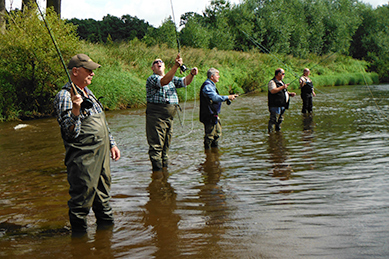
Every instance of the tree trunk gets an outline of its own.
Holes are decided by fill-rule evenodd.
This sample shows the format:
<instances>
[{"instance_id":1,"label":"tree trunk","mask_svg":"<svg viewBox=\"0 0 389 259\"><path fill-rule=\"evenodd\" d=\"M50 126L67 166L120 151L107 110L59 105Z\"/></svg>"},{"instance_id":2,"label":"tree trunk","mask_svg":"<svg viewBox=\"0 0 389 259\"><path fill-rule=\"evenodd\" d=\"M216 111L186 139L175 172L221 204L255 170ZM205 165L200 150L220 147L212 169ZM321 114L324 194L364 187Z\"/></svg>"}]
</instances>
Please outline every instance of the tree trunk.
<instances>
[{"instance_id":1,"label":"tree trunk","mask_svg":"<svg viewBox=\"0 0 389 259\"><path fill-rule=\"evenodd\" d=\"M22 11L24 11L26 7L36 2L34 1L36 0L22 0Z\"/></svg>"},{"instance_id":2,"label":"tree trunk","mask_svg":"<svg viewBox=\"0 0 389 259\"><path fill-rule=\"evenodd\" d=\"M53 7L55 12L56 12L59 17L61 17L61 0L47 0L47 6L46 6L47 8L52 7Z\"/></svg>"},{"instance_id":3,"label":"tree trunk","mask_svg":"<svg viewBox=\"0 0 389 259\"><path fill-rule=\"evenodd\" d=\"M5 0L0 0L0 33L2 33L2 35L5 31L5 20L4 18L6 10L5 7Z\"/></svg>"}]
</instances>

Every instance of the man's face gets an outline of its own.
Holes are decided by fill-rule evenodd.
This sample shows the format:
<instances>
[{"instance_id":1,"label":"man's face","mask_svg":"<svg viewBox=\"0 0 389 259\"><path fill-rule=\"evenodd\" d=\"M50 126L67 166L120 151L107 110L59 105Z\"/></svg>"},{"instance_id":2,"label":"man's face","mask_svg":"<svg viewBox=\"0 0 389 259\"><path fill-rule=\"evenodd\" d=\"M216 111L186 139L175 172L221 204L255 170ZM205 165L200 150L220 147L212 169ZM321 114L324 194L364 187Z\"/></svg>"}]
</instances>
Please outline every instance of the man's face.
<instances>
[{"instance_id":1,"label":"man's face","mask_svg":"<svg viewBox=\"0 0 389 259\"><path fill-rule=\"evenodd\" d=\"M217 72L213 75L212 75L210 79L215 83L217 83L218 82L220 77L219 72Z\"/></svg>"},{"instance_id":2,"label":"man's face","mask_svg":"<svg viewBox=\"0 0 389 259\"><path fill-rule=\"evenodd\" d=\"M82 88L87 86L91 84L94 74L93 70L87 69L83 67L80 67L73 69L73 74L76 78L77 82L75 82L78 86Z\"/></svg>"},{"instance_id":3,"label":"man's face","mask_svg":"<svg viewBox=\"0 0 389 259\"><path fill-rule=\"evenodd\" d=\"M278 75L277 75L276 79L279 80L283 80L283 79L285 75L285 71L283 70L282 69Z\"/></svg>"},{"instance_id":4,"label":"man's face","mask_svg":"<svg viewBox=\"0 0 389 259\"><path fill-rule=\"evenodd\" d=\"M161 59L157 59L155 60L154 60L152 65L152 69L155 74L163 75L165 67L164 63Z\"/></svg>"}]
</instances>

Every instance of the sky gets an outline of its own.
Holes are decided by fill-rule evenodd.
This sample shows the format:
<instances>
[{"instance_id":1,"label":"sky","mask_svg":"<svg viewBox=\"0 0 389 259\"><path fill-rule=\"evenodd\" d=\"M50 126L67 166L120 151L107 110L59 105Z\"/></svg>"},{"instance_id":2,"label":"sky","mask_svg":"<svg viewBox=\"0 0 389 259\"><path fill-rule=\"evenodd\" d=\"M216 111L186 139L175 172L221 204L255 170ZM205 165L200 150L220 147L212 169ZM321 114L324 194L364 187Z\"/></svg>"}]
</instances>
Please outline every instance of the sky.
<instances>
[{"instance_id":1,"label":"sky","mask_svg":"<svg viewBox=\"0 0 389 259\"><path fill-rule=\"evenodd\" d=\"M120 17L127 14L144 20L155 27L159 27L165 19L173 15L171 1L172 1L175 21L177 26L179 25L180 16L187 12L196 12L201 14L210 3L212 0L126 0L62 0L62 18L71 19L71 18L86 19L91 18L95 20L102 20L102 18L108 14L113 16ZM6 6L7 10L18 8L20 9L22 0L6 0ZM362 2L370 4L374 8L380 5L388 4L388 0L362 0ZM38 3L43 11L46 5L46 0L38 0ZM235 4L239 4L242 0L230 0L230 3Z\"/></svg>"}]
</instances>

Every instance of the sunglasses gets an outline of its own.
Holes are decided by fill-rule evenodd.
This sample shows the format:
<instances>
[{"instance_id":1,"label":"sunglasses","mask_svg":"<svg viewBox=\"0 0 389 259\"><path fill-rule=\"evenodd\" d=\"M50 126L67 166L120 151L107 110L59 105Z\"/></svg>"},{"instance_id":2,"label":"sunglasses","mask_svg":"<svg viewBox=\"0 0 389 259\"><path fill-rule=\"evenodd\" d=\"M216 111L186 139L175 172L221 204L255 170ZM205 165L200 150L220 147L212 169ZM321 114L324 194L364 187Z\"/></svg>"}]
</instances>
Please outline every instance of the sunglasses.
<instances>
[{"instance_id":1,"label":"sunglasses","mask_svg":"<svg viewBox=\"0 0 389 259\"><path fill-rule=\"evenodd\" d=\"M161 60L156 60L151 64L153 65L159 63L163 63L161 64L165 63Z\"/></svg>"}]
</instances>

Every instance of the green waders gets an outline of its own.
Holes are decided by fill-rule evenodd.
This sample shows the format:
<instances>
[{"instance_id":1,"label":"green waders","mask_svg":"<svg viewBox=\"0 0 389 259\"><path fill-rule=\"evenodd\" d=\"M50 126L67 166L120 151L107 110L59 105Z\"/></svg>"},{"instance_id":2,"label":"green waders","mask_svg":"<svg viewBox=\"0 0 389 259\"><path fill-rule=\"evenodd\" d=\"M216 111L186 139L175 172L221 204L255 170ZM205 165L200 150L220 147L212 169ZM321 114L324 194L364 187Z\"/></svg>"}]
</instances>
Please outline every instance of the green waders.
<instances>
[{"instance_id":1,"label":"green waders","mask_svg":"<svg viewBox=\"0 0 389 259\"><path fill-rule=\"evenodd\" d=\"M173 132L173 119L177 109L175 105L165 104L158 104L148 103L146 111L146 131L147 139L149 146L149 155L152 165L153 171L161 171L163 167L168 167L168 153L170 145Z\"/></svg>"},{"instance_id":2,"label":"green waders","mask_svg":"<svg viewBox=\"0 0 389 259\"><path fill-rule=\"evenodd\" d=\"M109 134L107 129L105 116L103 112L88 117L82 122L80 135L73 141L64 141L66 151L65 164L67 167L68 181L70 185L69 193L71 197L68 202L70 223L74 232L82 232L87 230L87 216L92 207L96 217L97 224L113 224L113 213L109 204L110 194L109 195L111 181L110 166L110 149Z\"/></svg>"},{"instance_id":3,"label":"green waders","mask_svg":"<svg viewBox=\"0 0 389 259\"><path fill-rule=\"evenodd\" d=\"M204 138L204 147L205 149L209 149L212 147L217 148L219 139L221 137L222 133L222 129L219 117L218 120L216 123L217 124L204 124L205 133Z\"/></svg>"}]
</instances>

